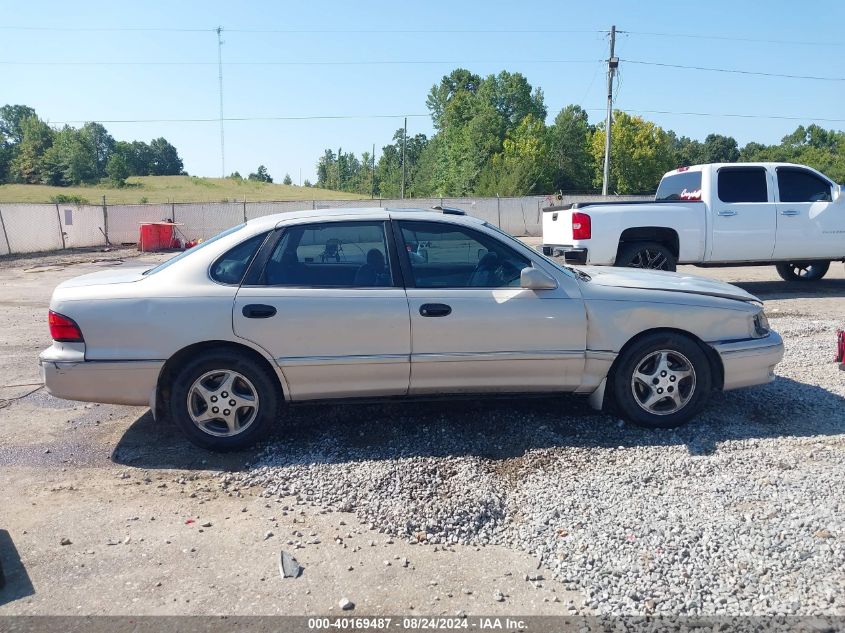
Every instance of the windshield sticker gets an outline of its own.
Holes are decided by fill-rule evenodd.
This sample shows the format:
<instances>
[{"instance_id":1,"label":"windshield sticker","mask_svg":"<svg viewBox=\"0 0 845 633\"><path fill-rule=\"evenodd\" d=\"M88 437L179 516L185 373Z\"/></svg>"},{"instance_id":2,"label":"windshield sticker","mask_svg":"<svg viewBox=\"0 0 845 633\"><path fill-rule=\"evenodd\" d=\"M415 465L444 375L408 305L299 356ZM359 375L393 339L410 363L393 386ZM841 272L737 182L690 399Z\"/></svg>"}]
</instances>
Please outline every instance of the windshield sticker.
<instances>
[{"instance_id":1,"label":"windshield sticker","mask_svg":"<svg viewBox=\"0 0 845 633\"><path fill-rule=\"evenodd\" d=\"M701 189L697 189L691 191L684 187L680 194L680 199L685 200L701 200Z\"/></svg>"}]
</instances>

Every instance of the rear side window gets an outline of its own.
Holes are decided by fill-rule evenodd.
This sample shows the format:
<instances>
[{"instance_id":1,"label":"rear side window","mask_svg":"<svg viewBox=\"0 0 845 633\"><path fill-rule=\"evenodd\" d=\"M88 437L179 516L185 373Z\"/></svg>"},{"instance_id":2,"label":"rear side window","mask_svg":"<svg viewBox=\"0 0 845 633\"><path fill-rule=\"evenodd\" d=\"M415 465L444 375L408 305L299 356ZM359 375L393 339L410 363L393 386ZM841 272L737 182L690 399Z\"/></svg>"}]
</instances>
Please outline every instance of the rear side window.
<instances>
[{"instance_id":1,"label":"rear side window","mask_svg":"<svg viewBox=\"0 0 845 633\"><path fill-rule=\"evenodd\" d=\"M266 237L268 233L261 233L232 248L214 262L210 273L213 280L221 283L239 285L242 281L248 267L260 246Z\"/></svg>"},{"instance_id":2,"label":"rear side window","mask_svg":"<svg viewBox=\"0 0 845 633\"><path fill-rule=\"evenodd\" d=\"M700 171L688 171L664 177L661 181L656 194L655 201L701 201L701 184L702 176Z\"/></svg>"},{"instance_id":3,"label":"rear side window","mask_svg":"<svg viewBox=\"0 0 845 633\"><path fill-rule=\"evenodd\" d=\"M832 201L830 184L812 173L804 170L785 168L777 168L777 175L780 202L807 202Z\"/></svg>"},{"instance_id":4,"label":"rear side window","mask_svg":"<svg viewBox=\"0 0 845 633\"><path fill-rule=\"evenodd\" d=\"M768 196L766 172L764 168L722 168L718 173L718 196L721 201L729 203L760 202L768 202Z\"/></svg>"},{"instance_id":5,"label":"rear side window","mask_svg":"<svg viewBox=\"0 0 845 633\"><path fill-rule=\"evenodd\" d=\"M341 221L300 225L287 228L272 253L265 269L262 282L273 286L349 288L393 287L394 283L391 271L384 221L345 222Z\"/></svg>"}]
</instances>

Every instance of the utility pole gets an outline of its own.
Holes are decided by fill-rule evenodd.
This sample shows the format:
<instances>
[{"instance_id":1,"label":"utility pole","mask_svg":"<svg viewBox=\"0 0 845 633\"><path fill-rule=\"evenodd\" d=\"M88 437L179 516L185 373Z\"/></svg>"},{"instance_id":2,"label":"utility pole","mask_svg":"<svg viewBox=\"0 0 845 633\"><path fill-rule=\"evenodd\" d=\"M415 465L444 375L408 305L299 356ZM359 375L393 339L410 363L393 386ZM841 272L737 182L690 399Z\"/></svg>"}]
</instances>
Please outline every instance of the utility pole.
<instances>
[{"instance_id":1,"label":"utility pole","mask_svg":"<svg viewBox=\"0 0 845 633\"><path fill-rule=\"evenodd\" d=\"M404 199L405 197L406 168L405 160L406 156L407 128L407 117L405 117L404 122L403 140L402 151L402 171L401 194L401 198Z\"/></svg>"},{"instance_id":2,"label":"utility pole","mask_svg":"<svg viewBox=\"0 0 845 633\"><path fill-rule=\"evenodd\" d=\"M221 178L225 178L225 160L224 137L223 101L223 80L222 57L222 47L223 41L221 36L223 30L223 26L218 26L216 30L218 41L218 69L219 91L219 110L221 161Z\"/></svg>"},{"instance_id":3,"label":"utility pole","mask_svg":"<svg viewBox=\"0 0 845 633\"><path fill-rule=\"evenodd\" d=\"M619 60L615 55L615 49L616 27L613 25L610 32L610 49L608 61L607 82L607 101L605 149L603 179L602 195L608 195L610 170L611 134L613 95L613 81L615 73L618 67Z\"/></svg>"}]
</instances>

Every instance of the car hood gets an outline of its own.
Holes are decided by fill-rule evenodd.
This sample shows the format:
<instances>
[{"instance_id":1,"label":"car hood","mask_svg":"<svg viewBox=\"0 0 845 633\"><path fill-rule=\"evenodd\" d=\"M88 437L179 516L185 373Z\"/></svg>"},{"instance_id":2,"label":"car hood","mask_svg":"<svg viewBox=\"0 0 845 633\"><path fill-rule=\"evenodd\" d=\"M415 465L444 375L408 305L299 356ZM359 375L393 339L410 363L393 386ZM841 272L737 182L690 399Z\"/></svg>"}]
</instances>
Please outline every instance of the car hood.
<instances>
[{"instance_id":1,"label":"car hood","mask_svg":"<svg viewBox=\"0 0 845 633\"><path fill-rule=\"evenodd\" d=\"M595 284L600 286L674 292L711 296L750 302L760 302L757 297L736 286L720 281L688 274L628 268L610 267L578 266L577 269L587 273L591 278L587 285Z\"/></svg>"},{"instance_id":2,"label":"car hood","mask_svg":"<svg viewBox=\"0 0 845 633\"><path fill-rule=\"evenodd\" d=\"M122 268L118 270L106 270L83 275L70 279L60 284L58 288L64 289L69 288L75 288L99 285L106 285L128 283L136 282L144 278L143 273L150 267L135 267L131 268Z\"/></svg>"}]
</instances>

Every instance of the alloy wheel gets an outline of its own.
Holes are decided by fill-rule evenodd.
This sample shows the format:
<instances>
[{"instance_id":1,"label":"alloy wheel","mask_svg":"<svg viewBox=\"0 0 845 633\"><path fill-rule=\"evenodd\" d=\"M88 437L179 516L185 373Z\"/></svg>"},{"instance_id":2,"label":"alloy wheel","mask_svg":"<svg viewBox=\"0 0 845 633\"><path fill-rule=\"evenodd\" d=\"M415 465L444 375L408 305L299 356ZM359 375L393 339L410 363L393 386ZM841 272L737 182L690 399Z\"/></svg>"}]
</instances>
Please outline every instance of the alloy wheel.
<instances>
[{"instance_id":1,"label":"alloy wheel","mask_svg":"<svg viewBox=\"0 0 845 633\"><path fill-rule=\"evenodd\" d=\"M695 393L696 383L695 369L690 361L682 354L673 350L658 350L647 355L638 363L633 373L630 385L635 402L644 410L655 415L669 415L677 412L689 403Z\"/></svg>"},{"instance_id":2,"label":"alloy wheel","mask_svg":"<svg viewBox=\"0 0 845 633\"><path fill-rule=\"evenodd\" d=\"M257 390L250 380L236 371L225 369L208 371L196 379L188 391L187 400L188 412L193 423L205 433L218 437L228 437L240 434L254 422L259 410L259 399Z\"/></svg>"},{"instance_id":3,"label":"alloy wheel","mask_svg":"<svg viewBox=\"0 0 845 633\"><path fill-rule=\"evenodd\" d=\"M663 270L670 270L669 262L664 253L656 250L645 248L636 252L628 266L634 268Z\"/></svg>"}]
</instances>

